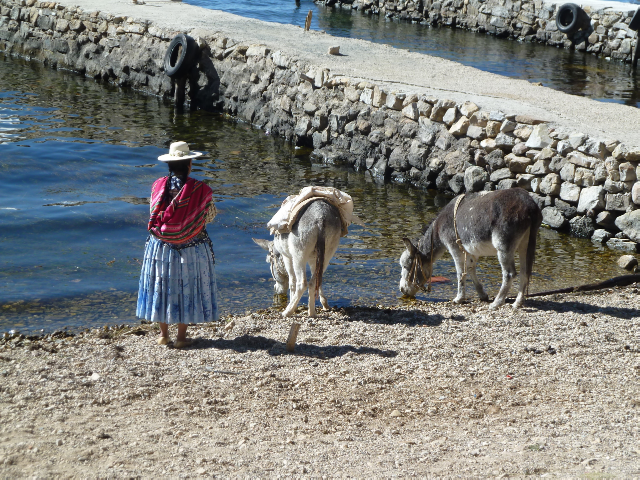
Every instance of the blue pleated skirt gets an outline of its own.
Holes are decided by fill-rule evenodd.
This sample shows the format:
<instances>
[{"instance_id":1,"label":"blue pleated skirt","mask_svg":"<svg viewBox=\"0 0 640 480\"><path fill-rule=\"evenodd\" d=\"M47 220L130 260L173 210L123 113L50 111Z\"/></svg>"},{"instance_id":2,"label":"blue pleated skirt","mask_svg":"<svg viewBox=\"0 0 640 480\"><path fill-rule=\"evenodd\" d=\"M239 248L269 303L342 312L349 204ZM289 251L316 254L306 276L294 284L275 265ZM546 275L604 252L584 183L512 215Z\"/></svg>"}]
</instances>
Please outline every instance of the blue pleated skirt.
<instances>
[{"instance_id":1,"label":"blue pleated skirt","mask_svg":"<svg viewBox=\"0 0 640 480\"><path fill-rule=\"evenodd\" d=\"M137 316L153 322L159 322L171 324L180 323L185 324L211 322L218 319L217 289L213 254L209 243L205 242L178 250L151 235L146 244L140 279L137 306Z\"/></svg>"}]
</instances>

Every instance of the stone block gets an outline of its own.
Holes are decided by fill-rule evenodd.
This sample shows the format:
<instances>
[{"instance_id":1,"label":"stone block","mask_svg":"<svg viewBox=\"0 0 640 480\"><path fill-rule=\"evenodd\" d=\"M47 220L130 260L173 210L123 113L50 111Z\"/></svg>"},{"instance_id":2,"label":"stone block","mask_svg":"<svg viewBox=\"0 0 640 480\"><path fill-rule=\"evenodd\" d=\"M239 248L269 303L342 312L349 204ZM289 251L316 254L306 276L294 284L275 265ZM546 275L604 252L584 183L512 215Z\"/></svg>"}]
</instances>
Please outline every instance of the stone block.
<instances>
[{"instance_id":1,"label":"stone block","mask_svg":"<svg viewBox=\"0 0 640 480\"><path fill-rule=\"evenodd\" d=\"M634 270L637 266L638 264L638 260L632 255L623 255L618 259L617 264L620 268L630 271Z\"/></svg>"},{"instance_id":2,"label":"stone block","mask_svg":"<svg viewBox=\"0 0 640 480\"><path fill-rule=\"evenodd\" d=\"M402 114L403 116L412 120L417 121L419 117L419 111L417 107L417 103L414 102L406 106L402 109Z\"/></svg>"},{"instance_id":3,"label":"stone block","mask_svg":"<svg viewBox=\"0 0 640 480\"><path fill-rule=\"evenodd\" d=\"M466 117L468 118L472 115L479 110L479 108L475 103L468 101L467 101L460 106L460 113Z\"/></svg>"},{"instance_id":4,"label":"stone block","mask_svg":"<svg viewBox=\"0 0 640 480\"><path fill-rule=\"evenodd\" d=\"M457 137L463 136L468 133L469 125L469 121L466 116L462 116L458 121L453 124L448 132Z\"/></svg>"},{"instance_id":5,"label":"stone block","mask_svg":"<svg viewBox=\"0 0 640 480\"><path fill-rule=\"evenodd\" d=\"M616 238L610 238L605 244L610 248L627 252L631 252L638 253L638 243L631 240Z\"/></svg>"},{"instance_id":6,"label":"stone block","mask_svg":"<svg viewBox=\"0 0 640 480\"><path fill-rule=\"evenodd\" d=\"M488 121L485 130L487 137L496 137L500 132L501 123L496 121Z\"/></svg>"},{"instance_id":7,"label":"stone block","mask_svg":"<svg viewBox=\"0 0 640 480\"><path fill-rule=\"evenodd\" d=\"M568 162L580 167L588 168L593 169L599 163L599 159L594 158L596 157L591 157L577 151L573 151L568 154L567 157Z\"/></svg>"},{"instance_id":8,"label":"stone block","mask_svg":"<svg viewBox=\"0 0 640 480\"><path fill-rule=\"evenodd\" d=\"M549 130L547 124L537 124L534 128L526 143L528 147L536 149L541 149L549 146L554 142L549 135Z\"/></svg>"},{"instance_id":9,"label":"stone block","mask_svg":"<svg viewBox=\"0 0 640 480\"><path fill-rule=\"evenodd\" d=\"M561 186L562 181L559 175L554 173L550 173L543 178L539 188L541 193L545 195L557 196L560 192Z\"/></svg>"},{"instance_id":10,"label":"stone block","mask_svg":"<svg viewBox=\"0 0 640 480\"><path fill-rule=\"evenodd\" d=\"M570 229L572 235L579 238L591 238L595 232L595 228L594 223L592 219L586 216L577 216L569 221Z\"/></svg>"},{"instance_id":11,"label":"stone block","mask_svg":"<svg viewBox=\"0 0 640 480\"><path fill-rule=\"evenodd\" d=\"M635 211L628 212L618 217L615 221L615 225L629 238L635 242L640 242L640 210L633 210Z\"/></svg>"},{"instance_id":12,"label":"stone block","mask_svg":"<svg viewBox=\"0 0 640 480\"><path fill-rule=\"evenodd\" d=\"M384 105L386 101L386 96L387 96L386 92L385 92L377 86L374 88L372 101L372 105L376 107L380 107Z\"/></svg>"},{"instance_id":13,"label":"stone block","mask_svg":"<svg viewBox=\"0 0 640 480\"><path fill-rule=\"evenodd\" d=\"M510 133L514 131L517 125L517 123L513 121L507 119L502 122L501 126L500 131L504 133Z\"/></svg>"},{"instance_id":14,"label":"stone block","mask_svg":"<svg viewBox=\"0 0 640 480\"><path fill-rule=\"evenodd\" d=\"M469 125L467 129L466 135L471 138L477 140L482 140L486 137L486 133L485 128L475 125L471 125L470 120L468 121ZM465 118L467 117L462 117Z\"/></svg>"},{"instance_id":15,"label":"stone block","mask_svg":"<svg viewBox=\"0 0 640 480\"><path fill-rule=\"evenodd\" d=\"M470 123L472 125L478 126L484 128L485 128L489 120L489 112L477 111L469 117Z\"/></svg>"},{"instance_id":16,"label":"stone block","mask_svg":"<svg viewBox=\"0 0 640 480\"><path fill-rule=\"evenodd\" d=\"M501 168L491 173L490 178L491 181L495 183L499 182L504 179L508 179L513 177L514 176L510 170L509 168Z\"/></svg>"},{"instance_id":17,"label":"stone block","mask_svg":"<svg viewBox=\"0 0 640 480\"><path fill-rule=\"evenodd\" d=\"M549 165L549 168L552 173L560 173L561 170L567 163L566 159L560 156L554 156L551 161ZM574 174L575 172L575 168L573 172Z\"/></svg>"},{"instance_id":18,"label":"stone block","mask_svg":"<svg viewBox=\"0 0 640 480\"><path fill-rule=\"evenodd\" d=\"M489 180L489 176L487 172L480 167L476 166L471 166L466 169L464 175L464 180L465 190L468 192L477 192L483 190L484 186Z\"/></svg>"},{"instance_id":19,"label":"stone block","mask_svg":"<svg viewBox=\"0 0 640 480\"><path fill-rule=\"evenodd\" d=\"M501 133L496 136L495 140L495 144L496 148L500 148L504 151L511 151L511 150L515 144L515 138L511 136L504 133Z\"/></svg>"},{"instance_id":20,"label":"stone block","mask_svg":"<svg viewBox=\"0 0 640 480\"><path fill-rule=\"evenodd\" d=\"M590 186L592 187L583 188L581 191L577 209L578 213L583 214L590 211L597 212L605 208L605 189L601 186Z\"/></svg>"},{"instance_id":21,"label":"stone block","mask_svg":"<svg viewBox=\"0 0 640 480\"><path fill-rule=\"evenodd\" d=\"M532 161L529 157L519 157L512 154L508 154L505 158L510 170L514 173L522 173L520 174L526 173L528 165L531 165Z\"/></svg>"},{"instance_id":22,"label":"stone block","mask_svg":"<svg viewBox=\"0 0 640 480\"><path fill-rule=\"evenodd\" d=\"M591 238L593 242L601 244L605 243L612 237L611 233L604 229L596 229L593 234Z\"/></svg>"},{"instance_id":23,"label":"stone block","mask_svg":"<svg viewBox=\"0 0 640 480\"><path fill-rule=\"evenodd\" d=\"M542 209L543 223L554 229L561 229L567 226L568 221L556 207L546 207Z\"/></svg>"},{"instance_id":24,"label":"stone block","mask_svg":"<svg viewBox=\"0 0 640 480\"><path fill-rule=\"evenodd\" d=\"M527 141L531 135L533 131L534 127L530 125L517 125L513 132L513 135L518 138L523 139L521 140ZM532 148L538 148L536 147L529 147Z\"/></svg>"},{"instance_id":25,"label":"stone block","mask_svg":"<svg viewBox=\"0 0 640 480\"><path fill-rule=\"evenodd\" d=\"M574 149L568 140L562 140L557 143L556 149L557 153L562 156L565 156L569 153L574 150Z\"/></svg>"},{"instance_id":26,"label":"stone block","mask_svg":"<svg viewBox=\"0 0 640 480\"><path fill-rule=\"evenodd\" d=\"M631 198L633 203L637 205L640 205L640 182L636 182L633 186L631 192Z\"/></svg>"},{"instance_id":27,"label":"stone block","mask_svg":"<svg viewBox=\"0 0 640 480\"><path fill-rule=\"evenodd\" d=\"M387 95L386 100L386 106L391 109L399 111L403 109L403 105L405 96L404 94L396 94L392 93Z\"/></svg>"},{"instance_id":28,"label":"stone block","mask_svg":"<svg viewBox=\"0 0 640 480\"><path fill-rule=\"evenodd\" d=\"M595 179L593 170L587 168L579 167L575 170L574 183L581 187L589 187L595 185Z\"/></svg>"},{"instance_id":29,"label":"stone block","mask_svg":"<svg viewBox=\"0 0 640 480\"><path fill-rule=\"evenodd\" d=\"M575 204L579 201L581 188L573 183L567 182L563 182L561 185L559 196L564 201Z\"/></svg>"},{"instance_id":30,"label":"stone block","mask_svg":"<svg viewBox=\"0 0 640 480\"><path fill-rule=\"evenodd\" d=\"M481 141L480 146L484 149L489 153L496 149L497 148L495 139L491 139L489 138Z\"/></svg>"},{"instance_id":31,"label":"stone block","mask_svg":"<svg viewBox=\"0 0 640 480\"><path fill-rule=\"evenodd\" d=\"M517 174L516 176L517 186L524 189L525 190L529 191L533 191L531 183L536 178L534 175L523 173L525 174Z\"/></svg>"},{"instance_id":32,"label":"stone block","mask_svg":"<svg viewBox=\"0 0 640 480\"><path fill-rule=\"evenodd\" d=\"M636 173L636 168L632 163L628 162L624 162L619 165L620 181L624 182L633 181L633 182L637 180Z\"/></svg>"},{"instance_id":33,"label":"stone block","mask_svg":"<svg viewBox=\"0 0 640 480\"><path fill-rule=\"evenodd\" d=\"M373 103L373 96L374 92L373 89L368 88L364 88L360 96L360 101L368 105L372 105Z\"/></svg>"},{"instance_id":34,"label":"stone block","mask_svg":"<svg viewBox=\"0 0 640 480\"><path fill-rule=\"evenodd\" d=\"M537 160L534 164L530 166L527 171L532 174L537 175L545 175L549 173L552 173L549 167L551 160Z\"/></svg>"},{"instance_id":35,"label":"stone block","mask_svg":"<svg viewBox=\"0 0 640 480\"><path fill-rule=\"evenodd\" d=\"M607 229L611 229L615 228L615 220L616 216L608 211L603 211L598 213L595 220L596 224L603 227Z\"/></svg>"},{"instance_id":36,"label":"stone block","mask_svg":"<svg viewBox=\"0 0 640 480\"><path fill-rule=\"evenodd\" d=\"M457 109L455 106L448 109L443 116L442 121L445 125L449 126L449 127L455 123L457 116Z\"/></svg>"},{"instance_id":37,"label":"stone block","mask_svg":"<svg viewBox=\"0 0 640 480\"><path fill-rule=\"evenodd\" d=\"M629 207L631 203L631 196L627 193L615 193L617 194L605 193L605 209L608 211L615 211L626 212Z\"/></svg>"},{"instance_id":38,"label":"stone block","mask_svg":"<svg viewBox=\"0 0 640 480\"><path fill-rule=\"evenodd\" d=\"M517 187L517 181L514 179L504 179L499 182L498 183L496 188L497 190L501 190L515 188Z\"/></svg>"}]
</instances>

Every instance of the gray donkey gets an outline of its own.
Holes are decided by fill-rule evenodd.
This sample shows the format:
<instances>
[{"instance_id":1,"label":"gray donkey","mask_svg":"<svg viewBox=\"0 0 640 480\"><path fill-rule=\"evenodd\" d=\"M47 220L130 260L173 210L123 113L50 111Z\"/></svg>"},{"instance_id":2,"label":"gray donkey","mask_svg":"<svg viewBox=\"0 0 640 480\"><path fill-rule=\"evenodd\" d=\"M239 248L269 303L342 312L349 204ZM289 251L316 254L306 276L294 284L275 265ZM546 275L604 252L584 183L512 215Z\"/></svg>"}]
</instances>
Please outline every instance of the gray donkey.
<instances>
[{"instance_id":1,"label":"gray donkey","mask_svg":"<svg viewBox=\"0 0 640 480\"><path fill-rule=\"evenodd\" d=\"M482 256L497 256L502 269L502 285L490 308L496 308L504 304L516 274L515 253L519 253L520 265L519 291L513 307L522 306L534 263L537 233L542 221L542 215L540 209L527 192L518 188L474 194L464 194L451 201L428 226L415 246L408 238L402 238L407 248L400 257L401 272L400 289L403 294L413 297L430 278L434 262L443 255L446 247L454 260L457 272L458 292L453 302L460 303L465 301L465 277L468 272L482 302L489 299L476 275L477 259Z\"/></svg>"},{"instance_id":2,"label":"gray donkey","mask_svg":"<svg viewBox=\"0 0 640 480\"><path fill-rule=\"evenodd\" d=\"M276 234L273 241L252 239L260 246L269 252L267 260L271 267L272 276L276 282L275 287L276 294L285 294L288 281L289 293L289 303L283 313L284 317L291 316L295 311L299 302L307 287L309 291L308 316L316 317L315 297L317 291L322 305L325 310L329 308L328 303L322 292L321 286L323 274L338 247L342 231L342 223L339 209L327 202L320 199L310 203L302 209L289 233ZM313 273L308 285L306 281L306 267L308 263Z\"/></svg>"}]
</instances>

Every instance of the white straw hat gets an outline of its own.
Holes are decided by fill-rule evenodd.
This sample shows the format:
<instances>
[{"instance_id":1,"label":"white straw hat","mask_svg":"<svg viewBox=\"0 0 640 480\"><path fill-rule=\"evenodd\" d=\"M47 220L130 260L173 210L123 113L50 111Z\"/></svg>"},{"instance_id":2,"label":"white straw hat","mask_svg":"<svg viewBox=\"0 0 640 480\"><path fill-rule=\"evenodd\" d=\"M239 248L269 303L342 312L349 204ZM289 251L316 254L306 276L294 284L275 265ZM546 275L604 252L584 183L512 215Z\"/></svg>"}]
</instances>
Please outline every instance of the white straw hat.
<instances>
[{"instance_id":1,"label":"white straw hat","mask_svg":"<svg viewBox=\"0 0 640 480\"><path fill-rule=\"evenodd\" d=\"M169 153L158 157L158 160L164 162L178 161L198 157L204 154L200 153L202 152L191 151L187 143L180 141L169 144L170 146Z\"/></svg>"}]
</instances>

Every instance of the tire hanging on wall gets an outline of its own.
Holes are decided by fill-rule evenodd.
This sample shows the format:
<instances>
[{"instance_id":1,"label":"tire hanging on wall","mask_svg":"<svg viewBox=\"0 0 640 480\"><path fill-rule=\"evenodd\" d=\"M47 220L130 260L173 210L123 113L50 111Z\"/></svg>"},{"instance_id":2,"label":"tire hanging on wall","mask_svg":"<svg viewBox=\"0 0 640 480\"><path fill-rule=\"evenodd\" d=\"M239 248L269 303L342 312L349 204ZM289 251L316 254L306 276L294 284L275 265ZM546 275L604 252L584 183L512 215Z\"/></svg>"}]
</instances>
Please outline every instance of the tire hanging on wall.
<instances>
[{"instance_id":1,"label":"tire hanging on wall","mask_svg":"<svg viewBox=\"0 0 640 480\"><path fill-rule=\"evenodd\" d=\"M172 78L185 76L193 66L197 57L198 47L194 39L184 34L179 34L174 37L170 43L164 58L164 69L166 74Z\"/></svg>"},{"instance_id":2,"label":"tire hanging on wall","mask_svg":"<svg viewBox=\"0 0 640 480\"><path fill-rule=\"evenodd\" d=\"M556 19L556 24L559 31L565 35L570 36L577 31L588 26L590 23L590 18L586 12L579 6L573 3L567 3L558 8Z\"/></svg>"}]
</instances>

